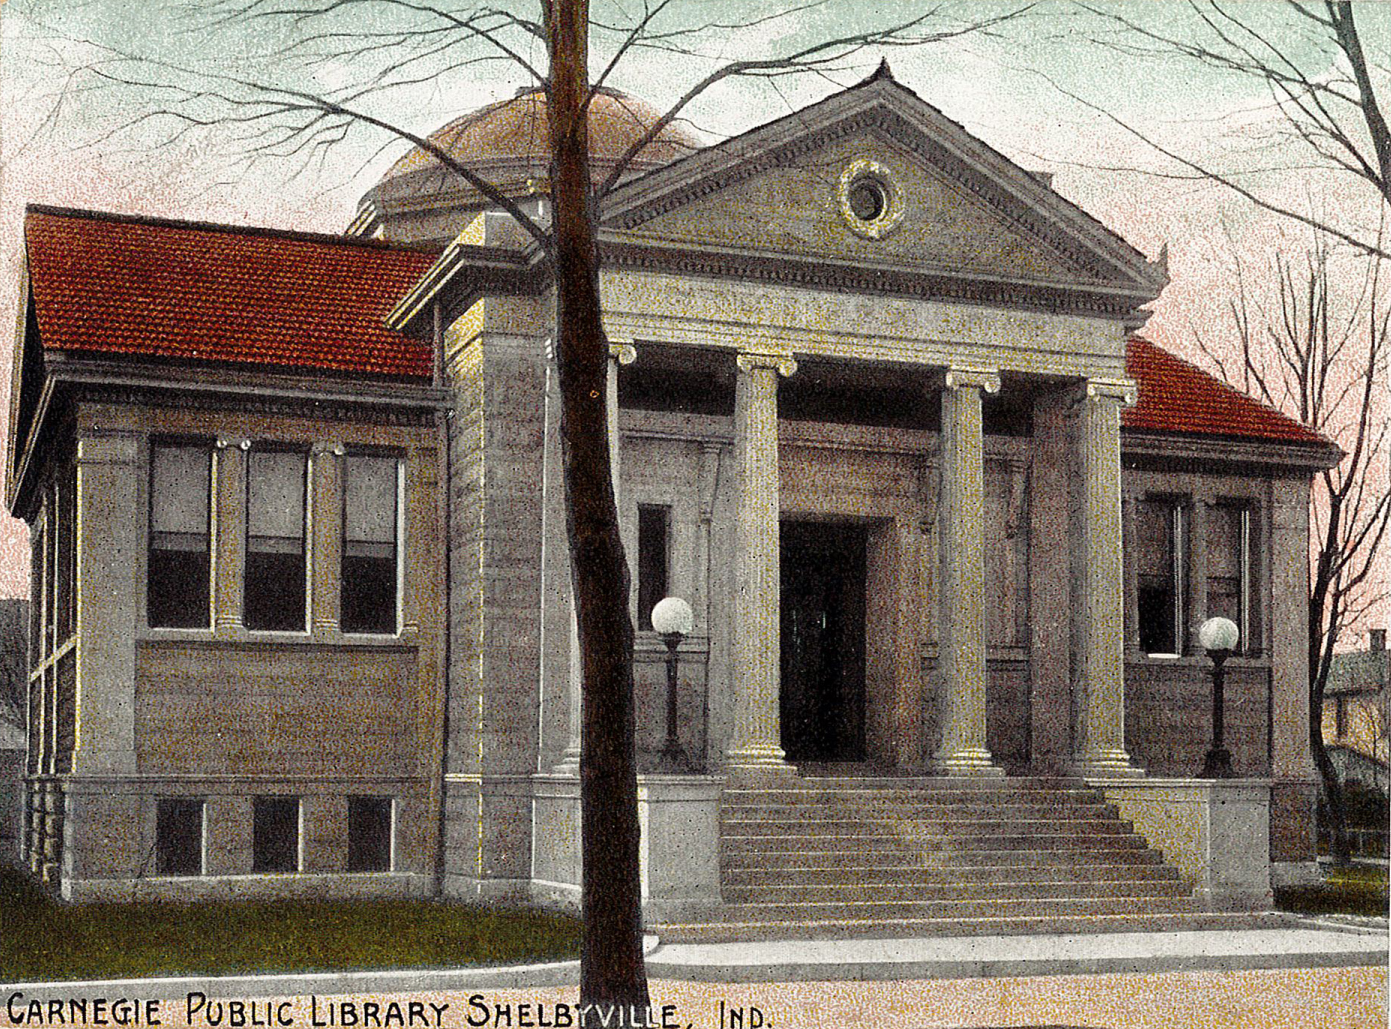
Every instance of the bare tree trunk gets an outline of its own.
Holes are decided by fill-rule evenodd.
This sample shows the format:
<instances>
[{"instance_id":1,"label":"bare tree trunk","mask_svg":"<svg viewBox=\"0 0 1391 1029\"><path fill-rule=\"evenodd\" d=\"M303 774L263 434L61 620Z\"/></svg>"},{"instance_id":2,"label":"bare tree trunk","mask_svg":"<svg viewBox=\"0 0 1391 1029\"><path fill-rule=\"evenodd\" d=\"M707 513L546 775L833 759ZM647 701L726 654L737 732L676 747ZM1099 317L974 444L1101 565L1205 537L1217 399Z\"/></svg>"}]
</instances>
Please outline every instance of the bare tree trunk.
<instances>
[{"instance_id":1,"label":"bare tree trunk","mask_svg":"<svg viewBox=\"0 0 1391 1029\"><path fill-rule=\"evenodd\" d=\"M569 534L582 664L582 732L581 765L583 934L580 993L581 1005L647 1007L648 992L641 946L641 910L632 662L633 628L628 612L629 580L612 485L606 408L607 342L600 313L599 264L587 137L588 0L548 0L546 7L550 70L549 94L557 339L562 407L561 427Z\"/></svg>"},{"instance_id":2,"label":"bare tree trunk","mask_svg":"<svg viewBox=\"0 0 1391 1029\"><path fill-rule=\"evenodd\" d=\"M1330 845L1335 865L1346 866L1351 862L1351 850L1347 827L1345 798L1337 771L1328 755L1323 736L1323 704L1332 654L1332 642L1336 637L1336 626L1331 627L1327 637L1322 631L1324 605L1318 598L1326 591L1310 601L1309 683L1310 699L1309 734L1312 757L1322 781L1330 835Z\"/></svg>"}]
</instances>

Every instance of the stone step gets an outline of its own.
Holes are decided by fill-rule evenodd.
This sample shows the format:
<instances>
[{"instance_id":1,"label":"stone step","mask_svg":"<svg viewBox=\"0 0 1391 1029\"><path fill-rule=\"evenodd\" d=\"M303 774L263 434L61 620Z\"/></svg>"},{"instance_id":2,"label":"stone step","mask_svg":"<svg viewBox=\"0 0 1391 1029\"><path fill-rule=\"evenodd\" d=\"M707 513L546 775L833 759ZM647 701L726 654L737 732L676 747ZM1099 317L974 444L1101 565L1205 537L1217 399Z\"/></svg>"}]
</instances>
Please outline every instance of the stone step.
<instances>
[{"instance_id":1,"label":"stone step","mask_svg":"<svg viewBox=\"0 0 1391 1029\"><path fill-rule=\"evenodd\" d=\"M948 789L991 792L1005 790L1042 790L1052 792L1064 789L1086 789L1085 781L1077 777L1017 776L943 776L802 774L785 785L779 783L776 788L791 788L814 789L831 787L845 789ZM737 788L764 788L760 786L741 787L736 783Z\"/></svg>"},{"instance_id":2,"label":"stone step","mask_svg":"<svg viewBox=\"0 0 1391 1029\"><path fill-rule=\"evenodd\" d=\"M928 853L966 853L983 850L1061 850L1077 852L1118 849L1146 849L1147 842L1135 834L1110 834L1054 832L1016 833L984 833L967 836L939 834L912 835L882 832L810 833L803 831L772 835L722 835L722 854L758 853L794 849L800 852L839 851L861 847L877 852L881 849L898 850L909 848Z\"/></svg>"},{"instance_id":3,"label":"stone step","mask_svg":"<svg viewBox=\"0 0 1391 1029\"><path fill-rule=\"evenodd\" d=\"M1052 791L1003 789L992 791L953 788L949 787L909 790L878 787L823 787L814 789L796 788L741 789L727 788L723 793L722 804L733 805L789 804L815 807L831 803L865 803L982 804L995 805L1012 804L1043 804L1055 806L1076 803L1105 803L1101 790L1085 788Z\"/></svg>"},{"instance_id":4,"label":"stone step","mask_svg":"<svg viewBox=\"0 0 1391 1029\"><path fill-rule=\"evenodd\" d=\"M1073 861L1029 864L991 864L945 868L925 866L921 862L905 865L882 862L866 863L865 855L856 853L843 864L809 865L796 867L774 867L765 863L744 867L727 867L721 870L725 887L801 885L828 885L862 883L917 884L997 884L1003 887L1039 883L1073 882L1180 881L1178 871L1163 863L1077 863Z\"/></svg>"},{"instance_id":5,"label":"stone step","mask_svg":"<svg viewBox=\"0 0 1391 1029\"><path fill-rule=\"evenodd\" d=\"M1055 896L1046 898L1005 899L991 898L948 900L923 900L761 901L725 905L728 919L753 923L773 921L874 920L922 918L984 918L1127 914L1188 913L1203 910L1197 898L1181 896L1136 898Z\"/></svg>"},{"instance_id":6,"label":"stone step","mask_svg":"<svg viewBox=\"0 0 1391 1029\"><path fill-rule=\"evenodd\" d=\"M944 821L912 817L894 818L785 818L727 819L721 827L726 838L788 836L802 836L813 833L825 836L844 836L909 835L916 839L972 839L983 835L1003 837L1093 834L1100 835L1125 835L1133 833L1133 824L1116 818L1066 819L1035 819L961 818Z\"/></svg>"},{"instance_id":7,"label":"stone step","mask_svg":"<svg viewBox=\"0 0 1391 1029\"><path fill-rule=\"evenodd\" d=\"M1008 901L1051 902L1056 898L1109 899L1142 901L1159 897L1188 897L1189 891L1179 879L1101 880L1082 882L1061 878L1019 883L986 882L926 883L865 880L829 884L727 885L722 890L725 902L732 904L848 904L870 902L915 903L949 901Z\"/></svg>"},{"instance_id":8,"label":"stone step","mask_svg":"<svg viewBox=\"0 0 1391 1029\"><path fill-rule=\"evenodd\" d=\"M849 846L802 846L780 850L723 848L721 855L721 868L757 867L779 869L848 866L860 866L871 860L872 864L943 870L1006 866L1072 867L1080 864L1078 850L982 849L926 852L911 840L894 838L866 848L860 840ZM1099 848L1085 852L1086 864L1111 865L1120 864L1161 865L1162 857L1158 851L1145 847L1141 839L1138 846Z\"/></svg>"},{"instance_id":9,"label":"stone step","mask_svg":"<svg viewBox=\"0 0 1391 1029\"><path fill-rule=\"evenodd\" d=\"M720 921L661 924L648 927L664 944L685 943L747 942L824 938L837 939L1001 935L1238 930L1270 926L1270 919L1245 913L1177 913L959 918L853 919L832 919L778 922Z\"/></svg>"},{"instance_id":10,"label":"stone step","mask_svg":"<svg viewBox=\"0 0 1391 1029\"><path fill-rule=\"evenodd\" d=\"M915 801L874 800L870 801L837 801L815 805L788 803L723 804L721 808L721 819L796 818L818 823L828 820L851 817L898 818L905 817L949 823L958 819L1039 819L1080 820L1119 817L1115 805L1103 803L992 803L986 802L939 804Z\"/></svg>"}]
</instances>

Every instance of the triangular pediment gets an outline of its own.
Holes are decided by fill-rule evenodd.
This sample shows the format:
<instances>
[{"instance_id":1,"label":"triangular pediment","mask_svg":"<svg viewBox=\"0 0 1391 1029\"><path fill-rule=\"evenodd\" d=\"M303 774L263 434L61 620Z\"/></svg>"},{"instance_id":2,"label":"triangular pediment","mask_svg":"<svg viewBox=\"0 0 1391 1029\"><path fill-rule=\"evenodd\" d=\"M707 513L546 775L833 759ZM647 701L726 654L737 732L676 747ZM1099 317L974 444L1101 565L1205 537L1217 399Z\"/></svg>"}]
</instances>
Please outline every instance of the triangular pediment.
<instances>
[{"instance_id":1,"label":"triangular pediment","mask_svg":"<svg viewBox=\"0 0 1391 1029\"><path fill-rule=\"evenodd\" d=\"M1141 302L1158 294L1167 279L1161 266L1146 259L1110 230L1057 194L1040 178L1017 166L883 74L817 104L624 185L611 196L603 220L606 235L615 240L678 248L743 253L914 271L971 280L1030 283L1125 294ZM883 214L871 219L852 201L855 184L866 181L883 185Z\"/></svg>"}]
</instances>

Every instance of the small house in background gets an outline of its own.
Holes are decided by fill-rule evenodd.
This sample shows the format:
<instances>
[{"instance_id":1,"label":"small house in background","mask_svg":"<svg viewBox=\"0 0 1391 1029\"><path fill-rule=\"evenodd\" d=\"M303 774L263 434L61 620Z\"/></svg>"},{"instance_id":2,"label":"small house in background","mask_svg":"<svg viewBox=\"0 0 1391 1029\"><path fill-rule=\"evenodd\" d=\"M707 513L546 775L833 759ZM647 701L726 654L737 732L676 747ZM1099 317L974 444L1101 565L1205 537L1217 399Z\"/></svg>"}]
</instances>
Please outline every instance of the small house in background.
<instances>
[{"instance_id":1,"label":"small house in background","mask_svg":"<svg viewBox=\"0 0 1391 1029\"><path fill-rule=\"evenodd\" d=\"M1325 688L1322 726L1324 743L1349 799L1349 829L1353 834L1354 852L1387 857L1386 805L1391 783L1391 654L1387 647L1387 629L1370 629L1366 650L1334 654Z\"/></svg>"},{"instance_id":2,"label":"small house in background","mask_svg":"<svg viewBox=\"0 0 1391 1029\"><path fill-rule=\"evenodd\" d=\"M1340 457L1330 441L1218 382L1137 333L1167 271L894 80L885 67L862 84L714 147L667 128L647 146L605 205L600 227L615 487L633 578L644 900L648 923L670 939L1013 927L1123 928L1269 903L1271 881L1315 874L1314 775L1306 734L1309 477ZM343 238L31 207L10 438L7 501L32 527L34 581L25 842L30 868L69 898L426 894L575 904L578 896L579 676L563 500L552 285L544 255L486 200L413 151L373 189ZM545 96L529 91L449 124L432 138L545 221ZM1211 614L1233 619L1242 637L1227 666L1227 738L1238 779L1197 781L1210 738L1208 665L1196 629ZM680 645L679 737L690 768L656 770L665 732L665 646L650 626L650 605L668 593L690 601L696 624ZM590 108L596 173L603 176L657 117L638 99L602 90Z\"/></svg>"}]
</instances>

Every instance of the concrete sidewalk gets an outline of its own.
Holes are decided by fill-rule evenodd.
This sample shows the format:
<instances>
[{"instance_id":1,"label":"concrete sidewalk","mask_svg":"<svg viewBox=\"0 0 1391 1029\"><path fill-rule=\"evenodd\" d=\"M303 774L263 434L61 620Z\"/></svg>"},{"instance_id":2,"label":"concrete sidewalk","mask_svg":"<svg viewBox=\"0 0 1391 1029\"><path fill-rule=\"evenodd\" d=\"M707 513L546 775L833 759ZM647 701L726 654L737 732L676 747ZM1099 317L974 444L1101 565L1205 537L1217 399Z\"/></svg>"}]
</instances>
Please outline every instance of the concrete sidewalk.
<instances>
[{"instance_id":1,"label":"concrete sidewalk","mask_svg":"<svg viewBox=\"0 0 1391 1029\"><path fill-rule=\"evenodd\" d=\"M646 960L650 978L724 983L960 979L1165 972L1385 966L1388 960L1388 935L1384 924L1378 928L1308 920L1295 927L1247 930L955 938L672 945L658 947Z\"/></svg>"},{"instance_id":2,"label":"concrete sidewalk","mask_svg":"<svg viewBox=\"0 0 1391 1029\"><path fill-rule=\"evenodd\" d=\"M1289 927L1256 930L821 941L662 945L648 937L648 979L728 984L1005 978L1126 973L1385 967L1389 958L1386 923L1358 925L1306 918ZM227 997L250 997L544 989L577 985L579 965L573 961L530 966L209 977L197 976L91 982L28 983L6 986L5 991L81 993L108 992L134 999L171 997L193 991Z\"/></svg>"}]
</instances>

